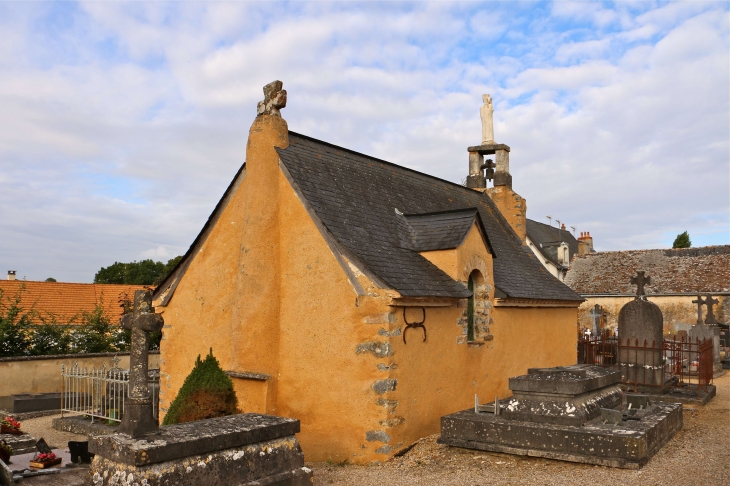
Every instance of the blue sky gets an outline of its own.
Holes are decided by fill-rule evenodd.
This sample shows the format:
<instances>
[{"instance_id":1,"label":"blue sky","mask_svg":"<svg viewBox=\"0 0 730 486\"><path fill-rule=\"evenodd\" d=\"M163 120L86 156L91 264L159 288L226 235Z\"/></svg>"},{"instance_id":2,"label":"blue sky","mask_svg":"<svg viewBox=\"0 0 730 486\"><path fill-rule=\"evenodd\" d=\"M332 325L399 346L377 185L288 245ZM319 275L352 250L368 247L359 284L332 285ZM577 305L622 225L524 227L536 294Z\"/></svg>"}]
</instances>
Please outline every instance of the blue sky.
<instances>
[{"instance_id":1,"label":"blue sky","mask_svg":"<svg viewBox=\"0 0 730 486\"><path fill-rule=\"evenodd\" d=\"M495 137L510 146L514 189L527 199L529 218L547 223L546 214L593 235L598 251L669 247L677 233L688 230L695 246L730 243L730 28L727 2L468 2L462 3L326 2L0 2L0 270L15 269L21 278L88 282L102 265L145 258L164 260L185 252L245 157L246 137L265 83L281 78L290 98L283 112L290 129L456 182L467 176L467 146L479 143L481 94L490 92L495 102Z\"/></svg>"}]
</instances>

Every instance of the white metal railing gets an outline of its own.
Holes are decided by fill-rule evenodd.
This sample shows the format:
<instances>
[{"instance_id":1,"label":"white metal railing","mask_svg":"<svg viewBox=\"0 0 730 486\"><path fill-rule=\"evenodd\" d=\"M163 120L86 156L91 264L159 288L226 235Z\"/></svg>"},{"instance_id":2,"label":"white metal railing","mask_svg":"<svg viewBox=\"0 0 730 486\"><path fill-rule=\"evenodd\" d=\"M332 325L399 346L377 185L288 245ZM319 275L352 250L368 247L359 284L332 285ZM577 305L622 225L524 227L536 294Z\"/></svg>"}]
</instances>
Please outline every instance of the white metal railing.
<instances>
[{"instance_id":1,"label":"white metal railing","mask_svg":"<svg viewBox=\"0 0 730 486\"><path fill-rule=\"evenodd\" d=\"M96 419L114 422L120 422L124 413L124 404L129 391L129 370L116 368L107 369L105 365L99 368L83 368L76 363L66 369L63 364L61 372L62 378L61 411L62 418L65 412L84 415L90 417L92 422ZM158 406L159 376L156 370L150 370L153 377L149 383L150 394L153 402L153 417L158 419Z\"/></svg>"}]
</instances>

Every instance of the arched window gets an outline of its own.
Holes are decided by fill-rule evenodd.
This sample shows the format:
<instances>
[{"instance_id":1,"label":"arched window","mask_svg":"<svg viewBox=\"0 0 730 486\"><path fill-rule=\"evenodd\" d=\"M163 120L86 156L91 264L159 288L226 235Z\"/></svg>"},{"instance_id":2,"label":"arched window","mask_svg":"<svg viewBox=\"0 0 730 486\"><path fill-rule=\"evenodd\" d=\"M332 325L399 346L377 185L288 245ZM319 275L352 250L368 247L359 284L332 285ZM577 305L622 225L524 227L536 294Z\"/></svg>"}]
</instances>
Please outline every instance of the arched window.
<instances>
[{"instance_id":1,"label":"arched window","mask_svg":"<svg viewBox=\"0 0 730 486\"><path fill-rule=\"evenodd\" d=\"M467 341L471 342L475 341L475 304L477 296L477 288L482 282L482 278L480 272L474 269L469 276L468 281L468 289L472 292L472 296L468 299L467 314L468 319L467 328Z\"/></svg>"}]
</instances>

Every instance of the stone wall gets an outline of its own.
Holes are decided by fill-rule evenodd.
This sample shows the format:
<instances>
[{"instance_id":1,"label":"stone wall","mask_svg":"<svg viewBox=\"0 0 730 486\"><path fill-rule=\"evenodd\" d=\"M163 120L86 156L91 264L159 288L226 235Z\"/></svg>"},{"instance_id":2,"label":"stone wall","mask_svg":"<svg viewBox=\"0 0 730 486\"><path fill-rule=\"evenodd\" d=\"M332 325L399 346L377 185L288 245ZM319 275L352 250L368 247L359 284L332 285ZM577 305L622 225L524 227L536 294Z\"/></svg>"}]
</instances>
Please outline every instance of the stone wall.
<instances>
[{"instance_id":1,"label":"stone wall","mask_svg":"<svg viewBox=\"0 0 730 486\"><path fill-rule=\"evenodd\" d=\"M61 391L61 366L65 364L67 368L77 362L81 365L90 368L98 368L105 364L108 368L112 367L112 359L116 353L96 353L92 354L81 354L0 358L0 397L20 394L35 393L55 393ZM159 352L150 352L148 361L150 370L159 368ZM129 369L129 353L117 353L120 359L118 367ZM16 379L8 379L12 376Z\"/></svg>"}]
</instances>

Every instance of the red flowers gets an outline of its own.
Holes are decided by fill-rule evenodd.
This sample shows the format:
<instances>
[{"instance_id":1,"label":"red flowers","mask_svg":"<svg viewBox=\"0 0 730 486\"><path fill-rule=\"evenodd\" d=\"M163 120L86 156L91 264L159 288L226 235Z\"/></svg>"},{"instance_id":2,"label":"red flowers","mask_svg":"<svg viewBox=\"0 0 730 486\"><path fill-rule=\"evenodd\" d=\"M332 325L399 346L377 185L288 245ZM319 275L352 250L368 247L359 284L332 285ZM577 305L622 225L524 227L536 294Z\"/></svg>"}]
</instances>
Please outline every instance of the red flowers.
<instances>
[{"instance_id":1,"label":"red flowers","mask_svg":"<svg viewBox=\"0 0 730 486\"><path fill-rule=\"evenodd\" d=\"M57 457L54 453L50 452L52 453L43 453L38 455L34 460L34 461L43 463L48 462L54 461Z\"/></svg>"},{"instance_id":2,"label":"red flowers","mask_svg":"<svg viewBox=\"0 0 730 486\"><path fill-rule=\"evenodd\" d=\"M10 417L5 417L1 422L0 420L0 424L13 428L20 430L21 424Z\"/></svg>"}]
</instances>

